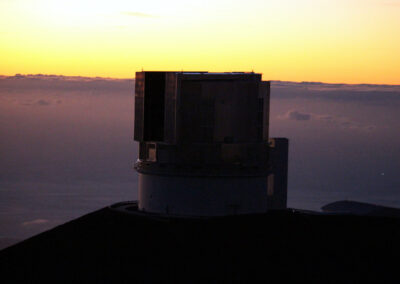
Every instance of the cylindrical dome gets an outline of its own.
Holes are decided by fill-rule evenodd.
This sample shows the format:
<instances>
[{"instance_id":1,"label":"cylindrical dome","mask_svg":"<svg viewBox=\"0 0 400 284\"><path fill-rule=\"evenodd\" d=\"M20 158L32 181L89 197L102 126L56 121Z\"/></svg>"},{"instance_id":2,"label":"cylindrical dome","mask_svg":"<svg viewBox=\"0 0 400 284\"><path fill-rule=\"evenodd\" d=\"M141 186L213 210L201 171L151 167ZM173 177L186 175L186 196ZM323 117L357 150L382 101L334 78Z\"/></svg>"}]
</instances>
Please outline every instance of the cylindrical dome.
<instances>
[{"instance_id":1,"label":"cylindrical dome","mask_svg":"<svg viewBox=\"0 0 400 284\"><path fill-rule=\"evenodd\" d=\"M135 140L139 142L139 159L134 165L139 174L139 209L147 212L194 216L207 216L258 213L265 212L270 206L274 193L274 178L273 167L270 160L271 149L268 135L270 82L261 82L261 74L251 73L166 72L137 72L136 77L135 102Z\"/></svg>"}]
</instances>

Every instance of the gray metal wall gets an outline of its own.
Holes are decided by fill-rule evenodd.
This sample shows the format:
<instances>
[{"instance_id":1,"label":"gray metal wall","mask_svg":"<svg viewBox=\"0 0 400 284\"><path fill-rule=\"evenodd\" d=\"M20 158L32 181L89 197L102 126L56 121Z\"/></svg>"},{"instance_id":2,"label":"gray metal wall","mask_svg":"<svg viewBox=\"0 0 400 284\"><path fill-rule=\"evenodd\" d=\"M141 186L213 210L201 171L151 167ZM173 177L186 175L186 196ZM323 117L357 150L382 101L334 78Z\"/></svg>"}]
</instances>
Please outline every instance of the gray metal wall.
<instances>
[{"instance_id":1,"label":"gray metal wall","mask_svg":"<svg viewBox=\"0 0 400 284\"><path fill-rule=\"evenodd\" d=\"M271 141L270 156L271 172L274 176L273 185L273 195L269 198L269 202L268 207L271 209L279 209L286 208L287 204L288 170L288 160L289 140L286 138L272 138Z\"/></svg>"}]
</instances>

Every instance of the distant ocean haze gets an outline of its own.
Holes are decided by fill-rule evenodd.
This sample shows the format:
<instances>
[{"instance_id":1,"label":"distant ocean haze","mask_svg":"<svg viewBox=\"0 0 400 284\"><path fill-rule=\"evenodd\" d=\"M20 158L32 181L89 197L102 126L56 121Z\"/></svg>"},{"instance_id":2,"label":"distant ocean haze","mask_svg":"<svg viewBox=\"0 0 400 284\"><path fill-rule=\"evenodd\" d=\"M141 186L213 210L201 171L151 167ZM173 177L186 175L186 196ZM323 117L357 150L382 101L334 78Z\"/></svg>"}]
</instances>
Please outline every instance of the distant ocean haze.
<instances>
[{"instance_id":1,"label":"distant ocean haze","mask_svg":"<svg viewBox=\"0 0 400 284\"><path fill-rule=\"evenodd\" d=\"M275 82L272 86L271 115L271 135L290 137L289 170L289 206L313 209L321 208L321 204L343 199L357 200L391 206L400 206L400 180L398 176L400 163L400 144L399 126L400 86L350 85L335 85L316 83L301 83Z\"/></svg>"},{"instance_id":2,"label":"distant ocean haze","mask_svg":"<svg viewBox=\"0 0 400 284\"><path fill-rule=\"evenodd\" d=\"M135 200L137 196L137 175L131 166L137 157L137 146L133 139L134 105L134 80L33 75L9 77L0 77L0 242L10 244L10 240L23 239L94 210L122 200ZM288 207L318 210L327 203L347 199L400 207L400 136L398 131L400 118L400 86L327 84L319 83L298 83L273 81L271 87L270 136L275 137L288 137L290 142L289 155Z\"/></svg>"}]
</instances>

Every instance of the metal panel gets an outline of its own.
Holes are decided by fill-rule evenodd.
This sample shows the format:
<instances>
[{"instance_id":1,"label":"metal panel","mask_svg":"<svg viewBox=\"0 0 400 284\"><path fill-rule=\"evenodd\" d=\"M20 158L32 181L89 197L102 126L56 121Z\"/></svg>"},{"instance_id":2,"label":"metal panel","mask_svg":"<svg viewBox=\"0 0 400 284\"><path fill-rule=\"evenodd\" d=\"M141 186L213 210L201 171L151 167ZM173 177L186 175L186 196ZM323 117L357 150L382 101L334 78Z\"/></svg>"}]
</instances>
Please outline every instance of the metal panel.
<instances>
[{"instance_id":1,"label":"metal panel","mask_svg":"<svg viewBox=\"0 0 400 284\"><path fill-rule=\"evenodd\" d=\"M177 96L177 77L176 73L168 72L166 75L165 98L165 104L164 135L164 140L166 143L175 144L176 142L176 118Z\"/></svg>"},{"instance_id":2,"label":"metal panel","mask_svg":"<svg viewBox=\"0 0 400 284\"><path fill-rule=\"evenodd\" d=\"M166 75L165 72L145 72L145 84L144 107L144 141L164 141L164 123L165 101L165 90L166 84L165 79Z\"/></svg>"},{"instance_id":3,"label":"metal panel","mask_svg":"<svg viewBox=\"0 0 400 284\"><path fill-rule=\"evenodd\" d=\"M136 72L135 83L135 111L134 134L134 140L139 141L143 141L144 135L144 97L145 77L145 73L143 72Z\"/></svg>"},{"instance_id":4,"label":"metal panel","mask_svg":"<svg viewBox=\"0 0 400 284\"><path fill-rule=\"evenodd\" d=\"M287 191L288 169L288 152L289 142L287 138L271 138L270 158L270 162L272 167L272 172L274 175L274 193L273 197L270 201L269 207L272 209L281 209L286 208L287 198Z\"/></svg>"},{"instance_id":5,"label":"metal panel","mask_svg":"<svg viewBox=\"0 0 400 284\"><path fill-rule=\"evenodd\" d=\"M208 82L203 84L208 86L208 92L215 94L215 111L214 142L247 143L252 143L258 141L257 128L258 94L257 82L247 81L223 82Z\"/></svg>"},{"instance_id":6,"label":"metal panel","mask_svg":"<svg viewBox=\"0 0 400 284\"><path fill-rule=\"evenodd\" d=\"M264 141L268 141L269 137L269 122L270 102L270 81L261 82L259 86L259 90L260 94L259 96L263 98L263 104L264 102L263 111L263 139Z\"/></svg>"},{"instance_id":7,"label":"metal panel","mask_svg":"<svg viewBox=\"0 0 400 284\"><path fill-rule=\"evenodd\" d=\"M188 80L181 81L180 96L180 100L181 104L180 109L180 116L181 120L180 124L181 140L182 143L187 143L202 142L204 137L204 136L200 127L201 123L201 117L202 107L200 103L201 101L201 94L202 82Z\"/></svg>"}]
</instances>

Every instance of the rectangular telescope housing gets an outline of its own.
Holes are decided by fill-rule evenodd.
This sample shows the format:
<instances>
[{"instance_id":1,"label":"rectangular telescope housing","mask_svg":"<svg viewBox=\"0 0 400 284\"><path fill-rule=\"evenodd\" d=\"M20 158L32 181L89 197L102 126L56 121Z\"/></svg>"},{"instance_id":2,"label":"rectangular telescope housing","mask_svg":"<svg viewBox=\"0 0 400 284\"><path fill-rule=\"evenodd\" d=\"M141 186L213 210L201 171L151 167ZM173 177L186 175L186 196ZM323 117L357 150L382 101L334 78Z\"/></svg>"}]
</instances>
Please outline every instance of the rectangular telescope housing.
<instances>
[{"instance_id":1,"label":"rectangular telescope housing","mask_svg":"<svg viewBox=\"0 0 400 284\"><path fill-rule=\"evenodd\" d=\"M216 204L198 204L188 196L185 201L185 195L192 191L200 203L214 198L231 199L223 194L229 194L229 188L219 196L206 191L225 191L224 187L230 188L230 182L240 177L244 186L248 177L250 187L256 178L263 180L265 198L271 195L272 189L267 190L267 185L272 184L268 176L275 176L270 160L269 121L270 82L261 82L261 74L253 73L164 72L136 72L135 92L135 120L134 139L139 142L139 158L134 167L139 173L139 209L146 211L170 213L180 215L228 215L234 209L218 209ZM248 208L241 210L248 205L236 204L228 200L226 208L235 208L236 212L254 212ZM192 204L192 209L182 209L173 199ZM286 191L280 202L264 201L271 209L273 204L286 204ZM202 212L203 205L213 208L214 212ZM201 184L204 190L192 188L190 184ZM221 179L221 183L217 182L219 189L213 190L215 179ZM163 189L157 189L161 184L165 185ZM182 184L183 179L188 183Z\"/></svg>"},{"instance_id":2,"label":"rectangular telescope housing","mask_svg":"<svg viewBox=\"0 0 400 284\"><path fill-rule=\"evenodd\" d=\"M266 162L268 157L267 148L268 138L269 100L269 83L261 84L261 74L247 73L153 72L137 72L136 77L135 108L135 140L140 142L140 160L155 160L160 163L189 164L196 164L200 165L228 163L240 163L244 164Z\"/></svg>"}]
</instances>

